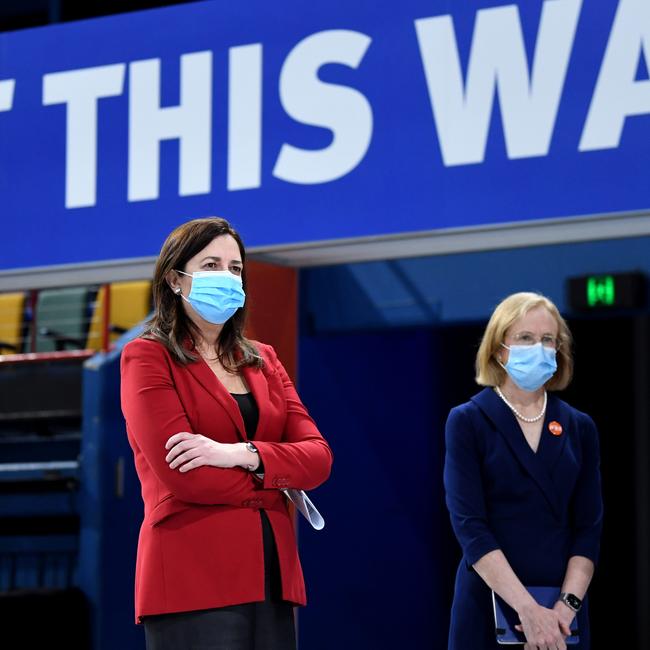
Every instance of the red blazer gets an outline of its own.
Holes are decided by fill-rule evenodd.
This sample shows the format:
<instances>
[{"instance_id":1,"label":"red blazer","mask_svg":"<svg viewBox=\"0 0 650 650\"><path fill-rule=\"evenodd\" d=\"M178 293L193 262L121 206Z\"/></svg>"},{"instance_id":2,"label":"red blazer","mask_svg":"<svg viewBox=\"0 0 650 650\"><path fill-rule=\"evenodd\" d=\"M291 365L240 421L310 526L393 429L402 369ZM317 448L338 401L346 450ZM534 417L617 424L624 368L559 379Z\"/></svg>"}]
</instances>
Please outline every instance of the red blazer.
<instances>
[{"instance_id":1,"label":"red blazer","mask_svg":"<svg viewBox=\"0 0 650 650\"><path fill-rule=\"evenodd\" d=\"M184 474L167 466L165 443L171 435L183 431L197 433L228 444L248 439L238 405L202 359L184 366L176 363L162 343L138 338L125 346L121 359L121 401L144 502L144 518L138 542L135 587L136 622L146 615L204 609L264 600L263 546L259 508L266 510L277 542L284 600L303 605L307 602L292 520L282 488L314 489L328 478L332 461L332 452L309 415L271 345L256 344L265 362L261 369L243 368L243 375L259 407L259 421L254 441L266 471L262 482L242 468L199 467Z\"/></svg>"}]
</instances>

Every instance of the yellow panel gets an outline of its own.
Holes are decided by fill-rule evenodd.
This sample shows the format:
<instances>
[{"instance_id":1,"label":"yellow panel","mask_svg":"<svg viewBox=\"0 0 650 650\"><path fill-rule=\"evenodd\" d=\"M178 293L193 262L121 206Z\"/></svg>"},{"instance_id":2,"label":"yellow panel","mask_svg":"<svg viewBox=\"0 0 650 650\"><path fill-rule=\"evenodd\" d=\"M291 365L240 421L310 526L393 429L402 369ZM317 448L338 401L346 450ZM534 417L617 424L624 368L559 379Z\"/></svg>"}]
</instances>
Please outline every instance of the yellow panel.
<instances>
[{"instance_id":1,"label":"yellow panel","mask_svg":"<svg viewBox=\"0 0 650 650\"><path fill-rule=\"evenodd\" d=\"M145 318L150 313L151 295L151 281L130 281L111 284L111 325L126 330L130 329ZM112 341L119 337L120 333L114 333L111 337Z\"/></svg>"},{"instance_id":2,"label":"yellow panel","mask_svg":"<svg viewBox=\"0 0 650 650\"><path fill-rule=\"evenodd\" d=\"M105 304L105 287L101 287L97 294L88 331L87 348L98 351L102 349L102 334L103 316Z\"/></svg>"},{"instance_id":3,"label":"yellow panel","mask_svg":"<svg viewBox=\"0 0 650 650\"><path fill-rule=\"evenodd\" d=\"M151 281L130 281L110 284L110 325L125 330L129 329L144 319L150 312ZM105 305L105 287L101 287L98 293L89 329L87 348L100 351L102 347L102 336L103 316ZM112 331L110 338L111 342L115 341L122 334Z\"/></svg>"},{"instance_id":4,"label":"yellow panel","mask_svg":"<svg viewBox=\"0 0 650 650\"><path fill-rule=\"evenodd\" d=\"M25 299L25 293L7 293L5 294L0 294L0 353L5 354L18 352L22 352L22 340L21 336L22 330ZM16 348L2 347L2 341Z\"/></svg>"}]
</instances>

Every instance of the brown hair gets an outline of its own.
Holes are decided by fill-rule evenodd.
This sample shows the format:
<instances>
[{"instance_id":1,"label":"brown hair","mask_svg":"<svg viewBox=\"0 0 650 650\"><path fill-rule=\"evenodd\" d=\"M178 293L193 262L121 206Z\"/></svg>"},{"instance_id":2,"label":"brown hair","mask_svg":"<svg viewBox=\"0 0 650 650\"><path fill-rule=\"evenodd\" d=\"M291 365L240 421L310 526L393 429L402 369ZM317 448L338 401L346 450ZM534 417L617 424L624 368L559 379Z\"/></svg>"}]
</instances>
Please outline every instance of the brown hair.
<instances>
[{"instance_id":1,"label":"brown hair","mask_svg":"<svg viewBox=\"0 0 650 650\"><path fill-rule=\"evenodd\" d=\"M187 315L178 296L174 294L167 281L167 275L174 270L184 271L187 262L218 236L229 235L235 239L240 251L242 263L242 280L244 292L246 288L245 248L240 236L225 219L213 217L190 220L172 231L163 244L155 268L152 283L152 292L154 311L152 318L147 322L142 337L155 339L163 343L178 362L184 364L196 361L199 357L183 345L188 338L194 346L200 333L197 327ZM258 350L243 334L246 318L248 301L224 324L218 338L216 353L226 371L235 373L240 368L246 366L262 367L263 361Z\"/></svg>"},{"instance_id":2,"label":"brown hair","mask_svg":"<svg viewBox=\"0 0 650 650\"><path fill-rule=\"evenodd\" d=\"M568 326L553 302L541 294L529 292L519 292L506 297L494 310L484 333L475 361L477 384L485 386L499 386L504 381L506 372L496 359L496 354L500 348L507 331L514 322L534 308L541 306L547 309L555 319L558 325L559 348L557 352L557 370L545 387L549 390L561 390L567 387L571 380L573 372L573 361L571 349L572 337Z\"/></svg>"}]
</instances>

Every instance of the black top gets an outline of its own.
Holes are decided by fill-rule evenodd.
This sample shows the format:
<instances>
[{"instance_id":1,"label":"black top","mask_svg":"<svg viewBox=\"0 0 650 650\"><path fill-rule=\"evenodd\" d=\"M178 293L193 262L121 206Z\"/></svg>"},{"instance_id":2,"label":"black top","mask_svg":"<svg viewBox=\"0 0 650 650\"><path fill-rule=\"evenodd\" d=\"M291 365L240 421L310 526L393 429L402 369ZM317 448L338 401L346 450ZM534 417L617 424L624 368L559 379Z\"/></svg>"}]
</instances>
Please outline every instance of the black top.
<instances>
[{"instance_id":1,"label":"black top","mask_svg":"<svg viewBox=\"0 0 650 650\"><path fill-rule=\"evenodd\" d=\"M244 422L247 438L250 440L254 439L259 419L259 410L253 395L251 392L239 394L237 393L230 393L237 403ZM255 473L264 473L264 468L260 458L260 464Z\"/></svg>"},{"instance_id":2,"label":"black top","mask_svg":"<svg viewBox=\"0 0 650 650\"><path fill-rule=\"evenodd\" d=\"M251 440L254 438L256 431L259 418L259 409L251 392L239 394L237 393L231 393L232 396L238 404L244 423L247 437Z\"/></svg>"},{"instance_id":3,"label":"black top","mask_svg":"<svg viewBox=\"0 0 650 650\"><path fill-rule=\"evenodd\" d=\"M277 549L271 525L265 510L260 509L262 528L264 554L265 578L265 600L282 601L281 577ZM252 440L255 435L259 418L259 409L251 392L242 394L230 393L236 401L240 410L248 439ZM255 474L264 474L264 468L260 458L260 464Z\"/></svg>"}]
</instances>

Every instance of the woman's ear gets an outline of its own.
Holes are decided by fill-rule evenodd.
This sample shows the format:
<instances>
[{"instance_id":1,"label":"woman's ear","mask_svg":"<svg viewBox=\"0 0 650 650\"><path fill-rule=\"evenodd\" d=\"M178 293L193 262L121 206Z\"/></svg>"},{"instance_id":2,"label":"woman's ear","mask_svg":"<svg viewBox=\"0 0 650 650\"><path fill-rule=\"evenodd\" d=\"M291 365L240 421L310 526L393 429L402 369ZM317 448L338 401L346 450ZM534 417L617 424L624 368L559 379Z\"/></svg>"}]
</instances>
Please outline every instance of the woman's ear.
<instances>
[{"instance_id":1,"label":"woman's ear","mask_svg":"<svg viewBox=\"0 0 650 650\"><path fill-rule=\"evenodd\" d=\"M175 293L180 293L176 289L180 289L178 273L173 270L168 272L165 278L166 281L171 290Z\"/></svg>"}]
</instances>

